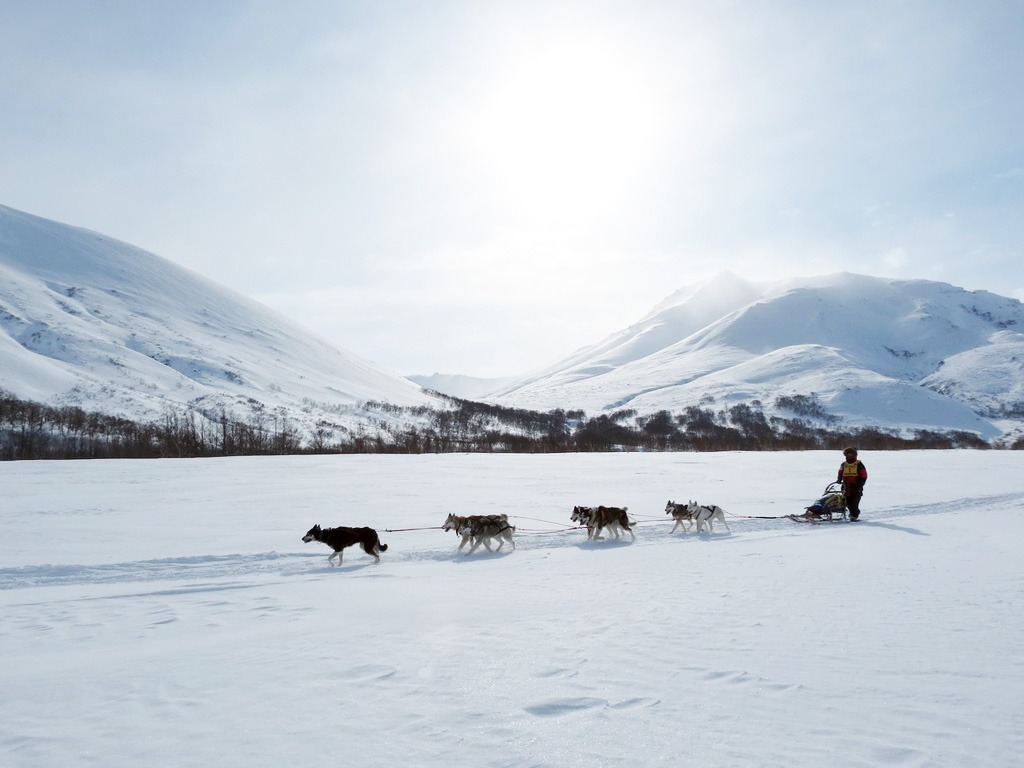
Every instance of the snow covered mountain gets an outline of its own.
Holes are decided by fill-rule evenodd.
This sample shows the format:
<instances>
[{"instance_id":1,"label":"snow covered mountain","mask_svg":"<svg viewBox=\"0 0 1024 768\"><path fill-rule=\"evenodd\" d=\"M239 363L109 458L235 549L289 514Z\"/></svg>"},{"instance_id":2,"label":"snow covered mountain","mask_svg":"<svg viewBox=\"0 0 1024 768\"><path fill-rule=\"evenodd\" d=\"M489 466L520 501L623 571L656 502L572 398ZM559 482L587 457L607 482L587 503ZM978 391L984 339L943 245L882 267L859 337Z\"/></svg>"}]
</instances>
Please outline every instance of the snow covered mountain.
<instances>
[{"instance_id":1,"label":"snow covered mountain","mask_svg":"<svg viewBox=\"0 0 1024 768\"><path fill-rule=\"evenodd\" d=\"M455 397L468 400L478 400L513 383L519 377L508 377L488 378L454 374L445 374L436 372L430 375L409 375L407 378L427 389L443 393Z\"/></svg>"},{"instance_id":2,"label":"snow covered mountain","mask_svg":"<svg viewBox=\"0 0 1024 768\"><path fill-rule=\"evenodd\" d=\"M194 410L216 419L221 412L246 420L256 409L269 418L282 417L307 428L321 420L336 425L359 420L359 403L374 399L404 406L437 403L415 384L324 341L266 307L143 250L90 231L69 226L0 206L0 388L21 398L51 405L70 405L140 420L157 420L169 411Z\"/></svg>"},{"instance_id":3,"label":"snow covered mountain","mask_svg":"<svg viewBox=\"0 0 1024 768\"><path fill-rule=\"evenodd\" d=\"M635 324L493 394L489 399L502 404L534 409L577 408L592 414L628 408L643 414L663 410L677 412L690 406L718 409L759 399L766 414L793 417L792 398L810 398L823 412L849 426L974 431L987 440L1020 431L1024 422L1024 306L1019 301L982 291L971 292L940 282L882 279L846 273L770 284L755 284L726 272L704 283L675 292Z\"/></svg>"},{"instance_id":4,"label":"snow covered mountain","mask_svg":"<svg viewBox=\"0 0 1024 768\"><path fill-rule=\"evenodd\" d=\"M1013 299L936 282L890 280L847 274L758 285L725 272L709 281L677 291L633 325L485 398L503 405L540 410L581 408L591 415L631 408L641 415L696 406L716 411L757 400L768 416L816 415L835 426L974 431L986 440L1024 435L1024 305ZM410 381L333 346L263 306L146 251L93 232L60 224L0 206L0 390L53 406L71 405L146 422L190 410L214 419L284 419L307 434L320 427L352 429L382 416L360 407L371 400L404 406L449 405ZM490 383L436 374L422 380L427 387L479 400Z\"/></svg>"}]
</instances>

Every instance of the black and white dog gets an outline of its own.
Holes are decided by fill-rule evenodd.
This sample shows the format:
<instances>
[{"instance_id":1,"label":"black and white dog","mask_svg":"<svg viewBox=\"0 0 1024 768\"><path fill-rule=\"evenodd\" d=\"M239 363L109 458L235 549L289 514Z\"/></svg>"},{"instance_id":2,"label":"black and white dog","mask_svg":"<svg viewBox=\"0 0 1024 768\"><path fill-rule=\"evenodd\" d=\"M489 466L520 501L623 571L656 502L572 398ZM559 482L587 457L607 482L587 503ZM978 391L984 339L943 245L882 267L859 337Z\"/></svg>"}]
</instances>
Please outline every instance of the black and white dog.
<instances>
[{"instance_id":1,"label":"black and white dog","mask_svg":"<svg viewBox=\"0 0 1024 768\"><path fill-rule=\"evenodd\" d=\"M689 531L691 527L691 521L695 521L695 513L690 509L689 504L677 503L671 500L667 502L665 509L666 513L672 516L675 521L675 524L669 534L676 532L674 531L679 527L683 527L685 532Z\"/></svg>"},{"instance_id":2,"label":"black and white dog","mask_svg":"<svg viewBox=\"0 0 1024 768\"><path fill-rule=\"evenodd\" d=\"M387 550L387 545L381 543L377 532L373 528L365 527L338 527L322 529L318 523L302 537L302 541L307 543L314 540L321 542L332 548L333 552L328 558L328 562L334 567L333 558L337 557L337 565L341 566L344 548L360 544L365 552L374 557L377 564L380 560L379 554Z\"/></svg>"}]
</instances>

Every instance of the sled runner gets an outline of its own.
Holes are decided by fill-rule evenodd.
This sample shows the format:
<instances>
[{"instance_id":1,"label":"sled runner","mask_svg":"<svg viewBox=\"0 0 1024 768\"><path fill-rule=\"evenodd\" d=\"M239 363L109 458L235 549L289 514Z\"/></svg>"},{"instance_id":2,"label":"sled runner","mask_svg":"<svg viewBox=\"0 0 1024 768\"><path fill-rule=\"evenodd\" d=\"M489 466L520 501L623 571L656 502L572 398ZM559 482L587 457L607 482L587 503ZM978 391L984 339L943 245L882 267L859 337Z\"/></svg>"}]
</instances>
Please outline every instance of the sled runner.
<instances>
[{"instance_id":1,"label":"sled runner","mask_svg":"<svg viewBox=\"0 0 1024 768\"><path fill-rule=\"evenodd\" d=\"M814 523L847 521L847 508L841 482L834 482L825 487L824 494L811 505L806 507L803 515L789 515L794 521Z\"/></svg>"}]
</instances>

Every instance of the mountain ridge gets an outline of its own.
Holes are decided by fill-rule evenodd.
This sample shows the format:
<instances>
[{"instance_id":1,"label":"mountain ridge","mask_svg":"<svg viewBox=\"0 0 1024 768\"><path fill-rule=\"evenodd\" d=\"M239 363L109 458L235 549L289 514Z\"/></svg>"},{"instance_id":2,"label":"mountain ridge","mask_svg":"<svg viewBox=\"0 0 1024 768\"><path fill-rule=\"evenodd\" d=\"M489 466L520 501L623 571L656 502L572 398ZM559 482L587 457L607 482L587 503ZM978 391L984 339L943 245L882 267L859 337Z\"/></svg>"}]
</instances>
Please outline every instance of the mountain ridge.
<instances>
[{"instance_id":1,"label":"mountain ridge","mask_svg":"<svg viewBox=\"0 0 1024 768\"><path fill-rule=\"evenodd\" d=\"M633 408L640 414L705 405L729 406L744 401L760 401L770 415L786 416L785 409L772 405L779 397L814 396L831 414L849 424L974 431L987 439L1021 431L1019 412L1024 413L1024 305L1015 299L927 280L895 280L845 273L759 284L723 272L707 282L675 291L639 321L489 395L487 399L503 405L543 410L569 403L591 414Z\"/></svg>"},{"instance_id":2,"label":"mountain ridge","mask_svg":"<svg viewBox=\"0 0 1024 768\"><path fill-rule=\"evenodd\" d=\"M85 229L70 227L0 205L0 388L16 395L57 405L71 405L136 419L158 419L169 410L188 409L216 419L219 412L247 416L254 410L313 427L319 420L339 425L359 420L358 403L373 399L408 406L434 404L438 401L411 382L331 344L257 302L142 249Z\"/></svg>"},{"instance_id":3,"label":"mountain ridge","mask_svg":"<svg viewBox=\"0 0 1024 768\"><path fill-rule=\"evenodd\" d=\"M456 374L403 378L335 346L257 302L149 252L106 236L0 206L0 389L18 397L55 406L71 405L137 420L157 420L171 412L192 411L215 423L223 418L286 420L310 433L326 428L354 435L388 418L400 430L421 406L444 409L452 403L409 380L469 400L534 411L583 411L592 416L630 409L640 416L698 408L724 412L736 404L754 403L770 417L793 418L792 403L812 402L818 419L845 427L972 432L991 442L1024 435L1024 305L1014 299L934 281L886 279L848 273L757 283L727 272L674 291L633 324L532 373L490 383ZM365 408L371 402L397 406Z\"/></svg>"}]
</instances>

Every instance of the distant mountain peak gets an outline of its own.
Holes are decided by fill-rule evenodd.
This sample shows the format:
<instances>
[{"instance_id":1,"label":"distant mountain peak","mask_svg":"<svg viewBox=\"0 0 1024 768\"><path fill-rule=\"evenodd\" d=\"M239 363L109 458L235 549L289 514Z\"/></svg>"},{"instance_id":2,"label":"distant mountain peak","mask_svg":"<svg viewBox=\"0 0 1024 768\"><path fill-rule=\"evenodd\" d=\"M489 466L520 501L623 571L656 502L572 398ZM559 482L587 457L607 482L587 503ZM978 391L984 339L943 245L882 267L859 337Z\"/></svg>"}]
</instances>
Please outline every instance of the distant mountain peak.
<instances>
[{"instance_id":1,"label":"distant mountain peak","mask_svg":"<svg viewBox=\"0 0 1024 768\"><path fill-rule=\"evenodd\" d=\"M742 305L763 294L765 290L765 286L747 280L728 270L722 270L707 279L683 286L658 303L640 322L677 306L699 307L712 307L720 305Z\"/></svg>"},{"instance_id":2,"label":"distant mountain peak","mask_svg":"<svg viewBox=\"0 0 1024 768\"><path fill-rule=\"evenodd\" d=\"M628 407L644 413L713 404L717 408L757 399L771 414L786 415L771 405L781 396L812 395L833 409L830 415L852 426L895 426L899 428L973 431L988 439L1019 428L1024 417L1024 357L1024 305L1014 299L925 280L892 280L845 272L759 285L726 271L673 292L636 323L516 383L493 397L502 404L544 410L556 407L582 409L591 414ZM969 361L985 361L985 365L968 371Z\"/></svg>"}]
</instances>

